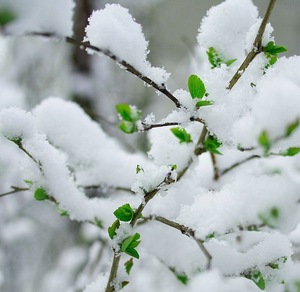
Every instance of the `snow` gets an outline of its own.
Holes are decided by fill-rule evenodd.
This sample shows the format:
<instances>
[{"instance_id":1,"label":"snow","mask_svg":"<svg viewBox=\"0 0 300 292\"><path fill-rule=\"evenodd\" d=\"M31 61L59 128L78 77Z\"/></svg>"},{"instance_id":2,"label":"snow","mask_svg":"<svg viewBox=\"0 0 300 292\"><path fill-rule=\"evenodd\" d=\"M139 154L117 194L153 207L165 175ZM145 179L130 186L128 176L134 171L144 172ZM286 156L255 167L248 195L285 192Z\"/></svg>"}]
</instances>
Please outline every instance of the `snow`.
<instances>
[{"instance_id":1,"label":"snow","mask_svg":"<svg viewBox=\"0 0 300 292\"><path fill-rule=\"evenodd\" d=\"M166 72L163 68L152 67L150 63L147 61L148 49L148 43L145 39L141 25L135 22L135 21L127 9L117 4L107 4L104 9L95 11L92 14L89 19L89 23L86 29L86 34L85 41L89 41L91 44L104 50L108 50L117 57L118 60L124 60L144 75L148 77L158 84L160 85L165 83L169 77L170 74Z\"/></svg>"},{"instance_id":2,"label":"snow","mask_svg":"<svg viewBox=\"0 0 300 292\"><path fill-rule=\"evenodd\" d=\"M224 56L226 60L235 59L239 59L243 56L245 45L245 39L249 30L256 20L258 16L258 12L257 7L253 4L251 0L227 0L218 5L213 7L207 12L207 16L203 18L197 38L199 44L207 49L211 47L215 48L217 52L219 52Z\"/></svg>"},{"instance_id":3,"label":"snow","mask_svg":"<svg viewBox=\"0 0 300 292\"><path fill-rule=\"evenodd\" d=\"M68 36L72 35L73 28L72 16L73 18L73 11L75 4L73 0L54 0L50 1L44 0L28 0L25 6L22 0L1 0L1 6L11 10L18 17L6 28L8 32L16 35L31 32L49 32L64 36L68 35Z\"/></svg>"}]
</instances>

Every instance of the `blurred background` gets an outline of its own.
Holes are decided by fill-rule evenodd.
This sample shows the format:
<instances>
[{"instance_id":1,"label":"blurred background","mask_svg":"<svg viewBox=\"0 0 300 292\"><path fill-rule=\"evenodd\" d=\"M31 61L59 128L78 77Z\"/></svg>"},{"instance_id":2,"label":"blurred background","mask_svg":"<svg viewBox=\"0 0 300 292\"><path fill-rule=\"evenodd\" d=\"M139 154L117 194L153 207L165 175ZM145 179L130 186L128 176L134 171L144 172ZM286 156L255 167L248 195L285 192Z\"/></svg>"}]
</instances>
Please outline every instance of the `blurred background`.
<instances>
[{"instance_id":1,"label":"blurred background","mask_svg":"<svg viewBox=\"0 0 300 292\"><path fill-rule=\"evenodd\" d=\"M79 103L93 119L97 121L106 132L115 137L130 151L139 151L146 152L148 148L146 135L142 134L127 136L119 131L115 103L128 103L136 105L146 114L154 112L158 120L166 115L173 109L173 104L150 88L144 86L141 81L122 70L111 61L104 57L88 55L80 49L60 41L55 41L39 37L25 36L31 32L52 32L64 36L68 35L80 40L84 39L84 30L89 16L93 10L104 8L106 3L118 3L128 8L138 23L142 25L145 36L149 43L149 60L154 66L163 67L172 74L167 85L171 91L181 88L186 89L186 80L191 73L190 64L198 60L195 52L196 38L201 19L209 8L222 2L215 0L123 0L115 1L89 0L28 0L0 0L0 20L1 25L0 48L0 108L15 106L30 110L42 100L50 96L56 96ZM0 292L27 292L80 291L87 281L101 270L96 261L92 262L90 253L101 253L101 238L94 227L70 222L68 218L60 217L57 211L51 205L34 201L30 192L22 192L0 198ZM287 57L300 53L300 0L286 0L277 2L271 18L276 43L288 47ZM0 193L10 192L12 186L24 187L22 172L22 155L15 146L0 137ZM252 2L258 7L262 17L269 0L257 0Z\"/></svg>"}]
</instances>

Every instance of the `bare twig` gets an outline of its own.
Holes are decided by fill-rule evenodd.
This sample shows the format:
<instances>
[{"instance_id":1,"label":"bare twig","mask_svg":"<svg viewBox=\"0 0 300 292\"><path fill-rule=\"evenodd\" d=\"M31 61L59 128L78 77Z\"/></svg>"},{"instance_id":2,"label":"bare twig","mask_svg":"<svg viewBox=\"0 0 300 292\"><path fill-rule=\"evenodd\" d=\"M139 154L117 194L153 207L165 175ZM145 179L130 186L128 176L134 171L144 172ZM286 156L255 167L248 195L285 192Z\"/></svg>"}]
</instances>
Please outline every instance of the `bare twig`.
<instances>
[{"instance_id":1,"label":"bare twig","mask_svg":"<svg viewBox=\"0 0 300 292\"><path fill-rule=\"evenodd\" d=\"M30 36L38 36L55 39L64 41L68 43L76 46L84 50L88 49L95 52L100 53L108 57L114 61L118 64L124 67L126 71L127 71L134 75L169 98L178 108L181 107L181 104L177 98L166 88L165 84L158 84L154 81L148 77L143 74L133 66L124 60L120 59L109 50L100 48L92 45L88 42L80 41L70 37L65 37L59 36L54 33L50 32L31 32L27 34Z\"/></svg>"},{"instance_id":2,"label":"bare twig","mask_svg":"<svg viewBox=\"0 0 300 292\"><path fill-rule=\"evenodd\" d=\"M142 132L152 130L150 129L157 128L166 127L180 125L180 123L178 122L165 122L167 123L152 124L148 125L144 123L142 123L143 127Z\"/></svg>"},{"instance_id":3,"label":"bare twig","mask_svg":"<svg viewBox=\"0 0 300 292\"><path fill-rule=\"evenodd\" d=\"M214 153L210 152L210 154L213 166L214 174L214 180L218 180L220 176L219 170L217 164L216 155Z\"/></svg>"},{"instance_id":4,"label":"bare twig","mask_svg":"<svg viewBox=\"0 0 300 292\"><path fill-rule=\"evenodd\" d=\"M269 20L276 1L277 0L270 0L267 10L259 28L258 32L254 41L252 50L249 53L246 57L244 61L232 78L229 83L227 87L228 90L231 90L241 77L250 64L258 54L262 52L262 41L263 35L265 31L266 26Z\"/></svg>"},{"instance_id":5,"label":"bare twig","mask_svg":"<svg viewBox=\"0 0 300 292\"><path fill-rule=\"evenodd\" d=\"M206 151L205 150L203 144L206 136L208 132L206 126L204 125L198 141L194 150L194 154L197 156L201 155L201 154Z\"/></svg>"},{"instance_id":6,"label":"bare twig","mask_svg":"<svg viewBox=\"0 0 300 292\"><path fill-rule=\"evenodd\" d=\"M105 291L106 292L112 292L116 291L115 289L114 282L116 278L117 274L117 272L121 257L121 254L114 251L114 254L113 261L109 277Z\"/></svg>"},{"instance_id":7,"label":"bare twig","mask_svg":"<svg viewBox=\"0 0 300 292\"><path fill-rule=\"evenodd\" d=\"M11 187L12 189L13 190L5 193L0 194L0 198L2 198L2 197L16 193L31 190L28 188L23 188L12 186Z\"/></svg>"},{"instance_id":8,"label":"bare twig","mask_svg":"<svg viewBox=\"0 0 300 292\"><path fill-rule=\"evenodd\" d=\"M195 231L192 229L186 226L170 220L160 216L150 216L142 219L147 220L155 220L169 226L178 230L183 234L190 237L194 239L197 244L206 257L207 259L207 269L210 269L212 257L208 251L205 247L203 243L203 240L200 239L195 236Z\"/></svg>"}]
</instances>

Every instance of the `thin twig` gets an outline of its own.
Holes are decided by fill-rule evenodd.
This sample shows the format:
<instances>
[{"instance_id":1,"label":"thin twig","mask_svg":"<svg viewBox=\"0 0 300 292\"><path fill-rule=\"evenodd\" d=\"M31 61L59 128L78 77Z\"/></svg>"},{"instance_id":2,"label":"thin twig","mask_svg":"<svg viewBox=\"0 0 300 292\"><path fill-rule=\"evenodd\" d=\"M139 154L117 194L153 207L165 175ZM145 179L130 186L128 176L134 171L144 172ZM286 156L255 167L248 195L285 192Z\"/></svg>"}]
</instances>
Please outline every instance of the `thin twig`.
<instances>
[{"instance_id":1,"label":"thin twig","mask_svg":"<svg viewBox=\"0 0 300 292\"><path fill-rule=\"evenodd\" d=\"M149 131L150 130L154 128L159 128L164 127L175 126L181 124L178 122L168 122L164 123L152 124L148 125L144 123L142 123L143 127L141 130L141 132Z\"/></svg>"},{"instance_id":2,"label":"thin twig","mask_svg":"<svg viewBox=\"0 0 300 292\"><path fill-rule=\"evenodd\" d=\"M148 77L143 74L133 66L124 60L120 59L109 50L100 48L92 45L88 42L80 41L70 37L63 37L59 36L54 33L50 32L31 32L26 35L31 36L38 36L55 39L62 40L68 43L76 46L83 50L87 49L99 53L101 53L114 61L118 64L125 68L125 70L129 72L137 77L149 85L165 95L167 97L179 108L182 106L178 99L166 88L165 84L158 84L154 81Z\"/></svg>"},{"instance_id":3,"label":"thin twig","mask_svg":"<svg viewBox=\"0 0 300 292\"><path fill-rule=\"evenodd\" d=\"M258 155L253 155L245 159L234 164L227 168L222 171L221 170L220 176L221 176L227 173L237 167L253 159L260 158L262 157Z\"/></svg>"},{"instance_id":4,"label":"thin twig","mask_svg":"<svg viewBox=\"0 0 300 292\"><path fill-rule=\"evenodd\" d=\"M266 26L269 20L276 1L277 0L270 0L267 10L259 28L258 32L254 41L252 50L249 53L246 57L244 61L232 78L229 83L227 87L228 90L231 90L241 77L250 64L258 54L262 52L262 41L263 35L265 31Z\"/></svg>"},{"instance_id":5,"label":"thin twig","mask_svg":"<svg viewBox=\"0 0 300 292\"><path fill-rule=\"evenodd\" d=\"M10 187L14 190L4 193L0 194L0 198L2 197L16 193L31 190L28 188L23 188L12 186Z\"/></svg>"},{"instance_id":6,"label":"thin twig","mask_svg":"<svg viewBox=\"0 0 300 292\"><path fill-rule=\"evenodd\" d=\"M204 125L198 141L194 150L194 154L197 156L198 156L205 152L205 150L203 146L204 141L206 136L208 132L206 126Z\"/></svg>"},{"instance_id":7,"label":"thin twig","mask_svg":"<svg viewBox=\"0 0 300 292\"><path fill-rule=\"evenodd\" d=\"M219 170L217 164L216 155L214 153L210 152L210 154L213 166L214 174L214 180L218 180L220 176Z\"/></svg>"},{"instance_id":8,"label":"thin twig","mask_svg":"<svg viewBox=\"0 0 300 292\"><path fill-rule=\"evenodd\" d=\"M190 237L194 239L197 244L206 257L207 259L207 269L210 269L212 257L208 251L205 247L203 243L203 240L200 239L195 236L195 231L192 229L186 226L170 220L160 216L150 216L142 219L147 220L155 220L169 226L178 230L183 234Z\"/></svg>"}]
</instances>

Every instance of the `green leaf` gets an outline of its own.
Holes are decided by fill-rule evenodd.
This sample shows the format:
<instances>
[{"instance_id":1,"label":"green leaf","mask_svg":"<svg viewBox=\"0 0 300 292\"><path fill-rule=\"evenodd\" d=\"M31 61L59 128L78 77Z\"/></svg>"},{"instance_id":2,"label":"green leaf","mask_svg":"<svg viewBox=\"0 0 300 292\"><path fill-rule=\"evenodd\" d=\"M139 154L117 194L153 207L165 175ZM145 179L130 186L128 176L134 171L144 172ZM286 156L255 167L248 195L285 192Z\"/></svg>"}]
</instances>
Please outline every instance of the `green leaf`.
<instances>
[{"instance_id":1,"label":"green leaf","mask_svg":"<svg viewBox=\"0 0 300 292\"><path fill-rule=\"evenodd\" d=\"M139 258L139 254L138 253L135 249L140 243L142 241L138 240L140 238L140 234L139 233L135 233L135 234L126 238L121 245L121 251L127 253L127 254L136 258Z\"/></svg>"},{"instance_id":2,"label":"green leaf","mask_svg":"<svg viewBox=\"0 0 300 292\"><path fill-rule=\"evenodd\" d=\"M19 146L21 146L22 142L22 137L17 137L19 136L10 138L7 139Z\"/></svg>"},{"instance_id":3,"label":"green leaf","mask_svg":"<svg viewBox=\"0 0 300 292\"><path fill-rule=\"evenodd\" d=\"M202 100L198 102L197 101L196 107L199 108L204 106L208 106L213 104L213 102L208 100Z\"/></svg>"},{"instance_id":4,"label":"green leaf","mask_svg":"<svg viewBox=\"0 0 300 292\"><path fill-rule=\"evenodd\" d=\"M131 270L133 266L133 258L130 259L124 263L126 273L129 275Z\"/></svg>"},{"instance_id":5,"label":"green leaf","mask_svg":"<svg viewBox=\"0 0 300 292\"><path fill-rule=\"evenodd\" d=\"M140 173L141 171L144 172L144 169L139 165L137 165L136 168L136 174Z\"/></svg>"},{"instance_id":6,"label":"green leaf","mask_svg":"<svg viewBox=\"0 0 300 292\"><path fill-rule=\"evenodd\" d=\"M300 119L298 117L294 122L290 123L286 128L286 132L285 133L286 137L288 137L299 127L300 123Z\"/></svg>"},{"instance_id":7,"label":"green leaf","mask_svg":"<svg viewBox=\"0 0 300 292\"><path fill-rule=\"evenodd\" d=\"M208 57L208 59L211 65L212 70L213 69L217 67L220 67L223 62L222 58L219 55L216 50L212 47L210 47L206 52L206 53Z\"/></svg>"},{"instance_id":8,"label":"green leaf","mask_svg":"<svg viewBox=\"0 0 300 292\"><path fill-rule=\"evenodd\" d=\"M263 51L268 53L272 55L276 55L280 53L286 52L287 50L287 48L283 46L278 46L272 41L270 41L263 49Z\"/></svg>"},{"instance_id":9,"label":"green leaf","mask_svg":"<svg viewBox=\"0 0 300 292\"><path fill-rule=\"evenodd\" d=\"M131 248L127 248L125 251L126 255L127 253L128 255L133 257L139 259L139 254L136 250Z\"/></svg>"},{"instance_id":10,"label":"green leaf","mask_svg":"<svg viewBox=\"0 0 300 292\"><path fill-rule=\"evenodd\" d=\"M299 154L300 150L300 147L291 147L287 149L288 150L282 151L280 153L280 155L285 156L294 156L298 154Z\"/></svg>"},{"instance_id":11,"label":"green leaf","mask_svg":"<svg viewBox=\"0 0 300 292\"><path fill-rule=\"evenodd\" d=\"M13 21L16 19L16 14L15 16L14 12L9 9L1 9L0 12L0 26L4 26Z\"/></svg>"},{"instance_id":12,"label":"green leaf","mask_svg":"<svg viewBox=\"0 0 300 292\"><path fill-rule=\"evenodd\" d=\"M182 284L187 285L189 280L188 276L187 275L183 273L184 274L177 274L176 276L177 278Z\"/></svg>"},{"instance_id":13,"label":"green leaf","mask_svg":"<svg viewBox=\"0 0 300 292\"><path fill-rule=\"evenodd\" d=\"M222 155L222 153L217 149L223 144L219 141L218 141L217 137L210 135L209 135L204 142L204 148L208 151L212 153Z\"/></svg>"},{"instance_id":14,"label":"green leaf","mask_svg":"<svg viewBox=\"0 0 300 292\"><path fill-rule=\"evenodd\" d=\"M110 238L113 239L113 238L116 234L116 230L120 227L120 221L117 219L108 229L108 233Z\"/></svg>"},{"instance_id":15,"label":"green leaf","mask_svg":"<svg viewBox=\"0 0 300 292\"><path fill-rule=\"evenodd\" d=\"M192 142L191 135L189 133L188 134L184 128L175 127L177 128L171 128L171 130L175 137L178 138L180 143L190 143Z\"/></svg>"},{"instance_id":16,"label":"green leaf","mask_svg":"<svg viewBox=\"0 0 300 292\"><path fill-rule=\"evenodd\" d=\"M122 281L121 284L122 289L123 288L129 284L129 281Z\"/></svg>"},{"instance_id":17,"label":"green leaf","mask_svg":"<svg viewBox=\"0 0 300 292\"><path fill-rule=\"evenodd\" d=\"M190 75L188 81L188 86L192 99L197 98L202 99L205 94L206 90L205 86L203 82L198 76L194 75Z\"/></svg>"},{"instance_id":18,"label":"green leaf","mask_svg":"<svg viewBox=\"0 0 300 292\"><path fill-rule=\"evenodd\" d=\"M245 277L251 280L262 290L264 290L266 285L265 286L265 281L261 272L257 270L255 271L251 271L245 275Z\"/></svg>"},{"instance_id":19,"label":"green leaf","mask_svg":"<svg viewBox=\"0 0 300 292\"><path fill-rule=\"evenodd\" d=\"M24 182L30 187L33 185L33 181L29 180L26 180L25 178Z\"/></svg>"},{"instance_id":20,"label":"green leaf","mask_svg":"<svg viewBox=\"0 0 300 292\"><path fill-rule=\"evenodd\" d=\"M60 215L60 216L64 217L69 216L69 214L67 210L62 209L58 206L57 205L56 209Z\"/></svg>"},{"instance_id":21,"label":"green leaf","mask_svg":"<svg viewBox=\"0 0 300 292\"><path fill-rule=\"evenodd\" d=\"M120 125L119 127L123 132L127 134L131 134L137 131L137 128L135 122L133 122L123 121Z\"/></svg>"},{"instance_id":22,"label":"green leaf","mask_svg":"<svg viewBox=\"0 0 300 292\"><path fill-rule=\"evenodd\" d=\"M228 67L234 63L234 62L238 60L236 59L232 59L225 62L225 63Z\"/></svg>"},{"instance_id":23,"label":"green leaf","mask_svg":"<svg viewBox=\"0 0 300 292\"><path fill-rule=\"evenodd\" d=\"M259 145L264 149L265 154L267 154L269 151L271 147L271 142L268 134L267 131L264 130L260 135L258 138Z\"/></svg>"},{"instance_id":24,"label":"green leaf","mask_svg":"<svg viewBox=\"0 0 300 292\"><path fill-rule=\"evenodd\" d=\"M123 205L116 210L115 211L113 214L121 221L129 222L133 217L134 213L134 212L130 205L128 204L124 204L126 205Z\"/></svg>"},{"instance_id":25,"label":"green leaf","mask_svg":"<svg viewBox=\"0 0 300 292\"><path fill-rule=\"evenodd\" d=\"M128 121L133 121L131 117L131 107L127 104L117 104L116 107L118 113L119 113L123 120Z\"/></svg>"},{"instance_id":26,"label":"green leaf","mask_svg":"<svg viewBox=\"0 0 300 292\"><path fill-rule=\"evenodd\" d=\"M39 188L35 190L34 197L36 200L41 201L48 199L49 197L45 189L41 188Z\"/></svg>"}]
</instances>

